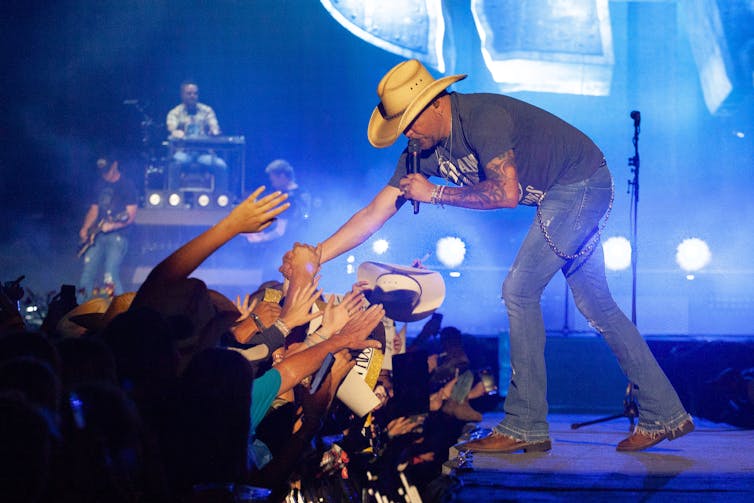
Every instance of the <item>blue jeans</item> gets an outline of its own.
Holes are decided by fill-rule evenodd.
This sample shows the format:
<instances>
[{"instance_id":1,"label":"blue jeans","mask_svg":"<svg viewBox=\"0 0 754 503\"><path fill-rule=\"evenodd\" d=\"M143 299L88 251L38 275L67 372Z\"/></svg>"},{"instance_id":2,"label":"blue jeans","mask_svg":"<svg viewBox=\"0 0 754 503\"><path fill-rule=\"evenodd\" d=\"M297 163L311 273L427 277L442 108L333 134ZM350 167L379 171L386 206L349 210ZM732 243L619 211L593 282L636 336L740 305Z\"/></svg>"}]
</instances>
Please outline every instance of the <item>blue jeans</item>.
<instances>
[{"instance_id":1,"label":"blue jeans","mask_svg":"<svg viewBox=\"0 0 754 503\"><path fill-rule=\"evenodd\" d=\"M614 353L623 372L636 389L636 399L639 409L638 428L650 434L674 429L689 417L670 383L635 326L621 311L610 294L605 274L603 250L599 242L584 256L567 260L556 254L546 240L536 216L503 284L502 292L510 323L510 355L512 375L504 406L505 416L495 429L500 433L525 441L541 441L549 438L549 428L547 423L546 374L544 351L546 337L540 301L543 290L557 272L562 271L573 294L575 304L594 329L600 333ZM612 179L607 167L603 166L587 180L567 185L556 185L547 192L539 207L543 223L555 247L567 255L575 255L596 233L600 220L610 204Z\"/></svg>"},{"instance_id":2,"label":"blue jeans","mask_svg":"<svg viewBox=\"0 0 754 503\"><path fill-rule=\"evenodd\" d=\"M168 185L169 190L178 190L180 187L180 176L182 171L193 163L197 164L203 168L209 170L213 175L215 179L215 193L226 193L229 189L229 176L227 164L223 158L211 153L198 151L181 151L174 152L173 158L173 162L168 168Z\"/></svg>"},{"instance_id":3,"label":"blue jeans","mask_svg":"<svg viewBox=\"0 0 754 503\"><path fill-rule=\"evenodd\" d=\"M119 270L128 248L128 241L122 232L103 233L98 235L93 246L86 251L83 258L84 264L78 287L84 289L84 299L91 297L94 286L103 287L108 283L112 283L115 296L124 293L123 285L120 280ZM98 270L103 270L103 275L97 279Z\"/></svg>"}]
</instances>

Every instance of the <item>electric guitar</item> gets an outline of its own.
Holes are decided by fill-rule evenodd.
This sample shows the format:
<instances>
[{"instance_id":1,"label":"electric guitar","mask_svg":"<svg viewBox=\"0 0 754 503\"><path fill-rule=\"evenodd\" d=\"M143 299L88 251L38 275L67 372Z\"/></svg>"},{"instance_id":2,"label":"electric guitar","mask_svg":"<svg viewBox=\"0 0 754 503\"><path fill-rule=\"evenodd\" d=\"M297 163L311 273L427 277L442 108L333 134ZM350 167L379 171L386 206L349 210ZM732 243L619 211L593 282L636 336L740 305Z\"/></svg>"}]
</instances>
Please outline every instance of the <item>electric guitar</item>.
<instances>
[{"instance_id":1,"label":"electric guitar","mask_svg":"<svg viewBox=\"0 0 754 503\"><path fill-rule=\"evenodd\" d=\"M96 225L89 228L87 238L79 244L76 257L81 258L91 247L95 245L95 241L98 235L103 232L103 227L106 222L116 222L120 223L128 221L128 214L124 212L117 215L113 218L107 215L99 220Z\"/></svg>"}]
</instances>

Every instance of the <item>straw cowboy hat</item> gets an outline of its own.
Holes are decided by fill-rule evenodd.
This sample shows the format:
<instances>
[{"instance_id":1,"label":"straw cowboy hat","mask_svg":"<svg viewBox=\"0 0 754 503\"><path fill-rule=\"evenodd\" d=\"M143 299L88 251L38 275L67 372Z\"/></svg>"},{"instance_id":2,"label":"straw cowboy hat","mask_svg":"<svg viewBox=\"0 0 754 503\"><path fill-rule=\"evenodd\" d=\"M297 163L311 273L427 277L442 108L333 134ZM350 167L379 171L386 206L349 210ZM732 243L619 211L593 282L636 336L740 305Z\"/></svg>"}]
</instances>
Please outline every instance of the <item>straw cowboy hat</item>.
<instances>
[{"instance_id":1,"label":"straw cowboy hat","mask_svg":"<svg viewBox=\"0 0 754 503\"><path fill-rule=\"evenodd\" d=\"M453 83L466 78L465 74L454 75L445 77L435 80L425 67L416 58L401 63L392 68L380 81L377 88L377 93L381 101L375 108L371 116L367 132L370 143L377 148L387 147L393 144L396 140L421 112L427 106L433 101L436 96Z\"/></svg>"},{"instance_id":2,"label":"straw cowboy hat","mask_svg":"<svg viewBox=\"0 0 754 503\"><path fill-rule=\"evenodd\" d=\"M66 324L60 325L65 321L71 323L84 329L94 332L98 332L105 328L117 315L128 310L135 296L135 292L127 292L110 299L96 297L89 300L80 305L67 314L58 326L58 329L65 335L77 336L83 333Z\"/></svg>"},{"instance_id":3,"label":"straw cowboy hat","mask_svg":"<svg viewBox=\"0 0 754 503\"><path fill-rule=\"evenodd\" d=\"M408 322L420 320L432 314L443 303L445 296L445 285L442 276L436 272L420 268L373 262L364 262L359 266L357 274L358 280L366 282L364 294L370 303L382 303L387 317L397 321Z\"/></svg>"},{"instance_id":4,"label":"straw cowboy hat","mask_svg":"<svg viewBox=\"0 0 754 503\"><path fill-rule=\"evenodd\" d=\"M145 284L140 288L133 302L133 308L146 307L156 311L167 318L180 319L188 322L183 331L177 334L177 346L183 362L187 362L191 355L203 348L214 346L240 315L234 303L218 292L209 289L204 281L197 278L186 278L176 281Z\"/></svg>"}]
</instances>

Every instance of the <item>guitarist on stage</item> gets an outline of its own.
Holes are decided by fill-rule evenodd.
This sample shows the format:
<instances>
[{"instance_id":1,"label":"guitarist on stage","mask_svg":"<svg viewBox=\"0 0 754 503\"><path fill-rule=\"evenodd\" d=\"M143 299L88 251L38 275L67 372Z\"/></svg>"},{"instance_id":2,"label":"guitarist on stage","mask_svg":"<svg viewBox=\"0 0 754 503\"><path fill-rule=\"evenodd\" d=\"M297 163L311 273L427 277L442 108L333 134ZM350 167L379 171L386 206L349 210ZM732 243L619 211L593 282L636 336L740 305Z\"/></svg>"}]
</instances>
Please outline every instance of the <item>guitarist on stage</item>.
<instances>
[{"instance_id":1,"label":"guitarist on stage","mask_svg":"<svg viewBox=\"0 0 754 503\"><path fill-rule=\"evenodd\" d=\"M120 279L119 270L128 248L128 228L134 221L137 209L138 195L135 185L120 172L117 160L109 160L101 157L97 161L97 168L100 176L96 183L90 199L91 203L79 233L80 241L79 256L83 258L84 265L79 284L84 299L98 295L117 295L124 292Z\"/></svg>"}]
</instances>

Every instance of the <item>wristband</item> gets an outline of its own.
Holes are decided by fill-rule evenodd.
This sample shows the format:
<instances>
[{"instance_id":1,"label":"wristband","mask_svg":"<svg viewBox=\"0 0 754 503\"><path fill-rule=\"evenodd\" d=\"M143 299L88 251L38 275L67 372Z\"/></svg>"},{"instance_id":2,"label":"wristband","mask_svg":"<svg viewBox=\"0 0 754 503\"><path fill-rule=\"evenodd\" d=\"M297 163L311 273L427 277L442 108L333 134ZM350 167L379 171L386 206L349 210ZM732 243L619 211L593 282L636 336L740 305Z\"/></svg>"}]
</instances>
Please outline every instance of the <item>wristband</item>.
<instances>
[{"instance_id":1,"label":"wristband","mask_svg":"<svg viewBox=\"0 0 754 503\"><path fill-rule=\"evenodd\" d=\"M275 320L274 324L282 333L284 337L287 337L290 333L291 331L287 326L282 320L278 318L279 319Z\"/></svg>"}]
</instances>

